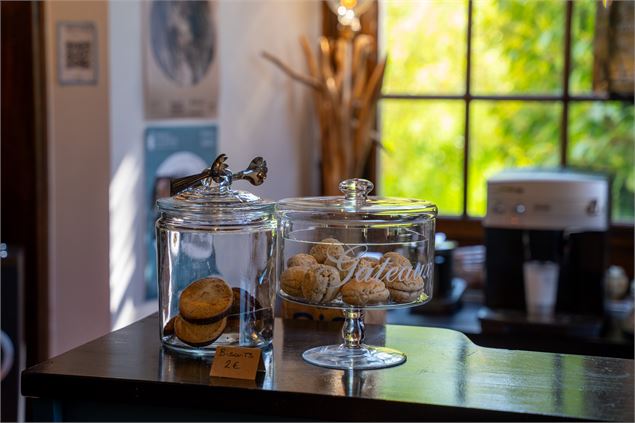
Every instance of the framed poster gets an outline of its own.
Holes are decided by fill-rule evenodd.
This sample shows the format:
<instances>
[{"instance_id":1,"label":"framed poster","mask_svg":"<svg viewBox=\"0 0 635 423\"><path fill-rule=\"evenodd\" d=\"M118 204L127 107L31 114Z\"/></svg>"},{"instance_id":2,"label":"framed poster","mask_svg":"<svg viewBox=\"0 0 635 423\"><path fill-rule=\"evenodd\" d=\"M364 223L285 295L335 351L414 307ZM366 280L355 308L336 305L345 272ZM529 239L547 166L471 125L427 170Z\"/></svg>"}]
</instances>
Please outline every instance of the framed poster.
<instances>
[{"instance_id":1,"label":"framed poster","mask_svg":"<svg viewBox=\"0 0 635 423\"><path fill-rule=\"evenodd\" d=\"M97 84L98 74L98 49L97 30L94 22L65 22L57 22L57 50L58 80L61 85L93 85Z\"/></svg>"},{"instance_id":2,"label":"framed poster","mask_svg":"<svg viewBox=\"0 0 635 423\"><path fill-rule=\"evenodd\" d=\"M145 115L147 119L189 118L215 118L217 114L218 90L218 48L216 24L216 3L208 0L179 0L161 1L155 0L142 3L143 23L144 91Z\"/></svg>"},{"instance_id":3,"label":"framed poster","mask_svg":"<svg viewBox=\"0 0 635 423\"><path fill-rule=\"evenodd\" d=\"M147 205L145 242L146 246L146 263L145 267L146 295L147 300L157 298L157 284L156 253L154 223L158 217L156 206L157 199L170 196L170 179L196 174L210 166L217 155L218 137L217 126L212 125L206 126L168 127L151 127L146 129L145 138L145 196Z\"/></svg>"}]
</instances>

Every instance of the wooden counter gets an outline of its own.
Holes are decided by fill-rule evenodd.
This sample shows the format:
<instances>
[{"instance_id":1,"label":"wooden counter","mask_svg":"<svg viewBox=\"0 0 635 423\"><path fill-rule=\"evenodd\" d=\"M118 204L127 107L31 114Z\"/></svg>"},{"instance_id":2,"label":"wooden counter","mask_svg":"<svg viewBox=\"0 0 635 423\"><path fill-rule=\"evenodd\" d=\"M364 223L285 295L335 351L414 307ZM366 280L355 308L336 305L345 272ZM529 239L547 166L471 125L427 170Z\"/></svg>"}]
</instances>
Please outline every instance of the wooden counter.
<instances>
[{"instance_id":1,"label":"wooden counter","mask_svg":"<svg viewBox=\"0 0 635 423\"><path fill-rule=\"evenodd\" d=\"M634 421L634 372L632 360L482 348L475 345L461 333L445 329L398 326L368 326L367 343L400 349L408 355L407 363L395 368L357 372L325 369L306 364L300 354L309 347L339 342L340 325L336 323L276 320L274 347L267 355L268 371L253 382L209 377L210 361L185 358L162 349L158 336L158 317L154 315L24 371L22 377L22 394L39 399L34 401L33 416L43 420L247 420L289 419L298 420L544 420L574 419Z\"/></svg>"}]
</instances>

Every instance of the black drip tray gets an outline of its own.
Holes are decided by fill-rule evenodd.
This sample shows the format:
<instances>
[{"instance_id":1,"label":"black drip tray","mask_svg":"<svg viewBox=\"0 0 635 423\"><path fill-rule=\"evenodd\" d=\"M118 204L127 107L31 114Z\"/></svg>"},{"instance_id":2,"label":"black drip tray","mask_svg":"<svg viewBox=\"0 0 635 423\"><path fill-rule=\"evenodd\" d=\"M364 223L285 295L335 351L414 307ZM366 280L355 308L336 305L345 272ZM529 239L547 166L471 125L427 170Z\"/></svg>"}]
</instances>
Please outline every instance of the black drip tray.
<instances>
[{"instance_id":1,"label":"black drip tray","mask_svg":"<svg viewBox=\"0 0 635 423\"><path fill-rule=\"evenodd\" d=\"M499 333L550 336L596 337L600 336L604 321L603 316L581 315L557 313L551 317L538 319L530 317L525 312L517 310L493 309L483 307L478 314L483 334Z\"/></svg>"}]
</instances>

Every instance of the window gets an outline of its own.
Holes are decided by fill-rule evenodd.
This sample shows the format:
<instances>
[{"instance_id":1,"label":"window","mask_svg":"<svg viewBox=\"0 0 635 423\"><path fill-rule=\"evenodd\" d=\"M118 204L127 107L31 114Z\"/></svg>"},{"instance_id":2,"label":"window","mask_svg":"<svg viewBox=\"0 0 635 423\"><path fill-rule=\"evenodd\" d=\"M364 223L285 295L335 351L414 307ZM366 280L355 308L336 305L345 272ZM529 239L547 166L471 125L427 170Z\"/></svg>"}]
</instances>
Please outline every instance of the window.
<instances>
[{"instance_id":1,"label":"window","mask_svg":"<svg viewBox=\"0 0 635 423\"><path fill-rule=\"evenodd\" d=\"M486 181L493 174L510 167L571 165L609 172L613 177L613 221L633 223L635 179L633 152L634 109L632 101L613 100L592 94L594 29L597 3L591 0L578 0L574 2L503 0L499 1L477 0L395 1L380 2L380 43L389 57L380 109L382 137L386 153L381 155L381 194L425 198L437 203L441 214L447 216L482 217L486 210Z\"/></svg>"}]
</instances>

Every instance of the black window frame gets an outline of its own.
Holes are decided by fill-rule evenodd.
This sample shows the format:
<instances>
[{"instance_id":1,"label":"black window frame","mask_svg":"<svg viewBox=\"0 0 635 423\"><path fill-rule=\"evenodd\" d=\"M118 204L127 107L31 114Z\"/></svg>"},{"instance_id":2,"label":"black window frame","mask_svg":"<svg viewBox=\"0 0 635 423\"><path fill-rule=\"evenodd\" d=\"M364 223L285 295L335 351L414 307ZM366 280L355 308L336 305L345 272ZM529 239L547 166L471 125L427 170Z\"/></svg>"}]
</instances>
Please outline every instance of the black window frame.
<instances>
[{"instance_id":1,"label":"black window frame","mask_svg":"<svg viewBox=\"0 0 635 423\"><path fill-rule=\"evenodd\" d=\"M575 1L571 0L566 1L564 44L563 85L561 93L552 95L485 95L471 94L473 8L473 0L468 0L466 37L467 38L465 94L450 95L393 93L382 93L379 99L409 101L452 100L463 101L465 105L463 168L463 207L462 214L458 216L440 216L437 220L437 231L445 232L449 238L458 241L460 245L484 244L484 234L481 217L472 217L467 213L469 185L468 171L470 140L470 108L472 100L544 102L562 102L562 111L560 133L560 166L566 166L569 140L569 109L571 103L580 102L610 101L619 100L634 103L633 97L627 99L610 95L589 94L585 95L571 95L569 87L571 64L572 20ZM611 225L609 231L609 264L623 266L630 279L635 276L634 261L633 257L635 229L633 223L613 222L611 217ZM372 160L374 175L379 176L378 160Z\"/></svg>"},{"instance_id":2,"label":"black window frame","mask_svg":"<svg viewBox=\"0 0 635 423\"><path fill-rule=\"evenodd\" d=\"M462 212L460 216L442 216L442 218L451 221L459 220L480 222L482 218L468 215L468 207L470 183L469 175L470 139L470 116L471 104L473 100L502 101L541 102L562 103L559 145L559 164L564 167L568 165L569 130L569 110L571 103L580 102L633 101L631 98L627 100L609 95L591 94L578 95L570 93L572 21L574 6L574 0L566 0L563 63L562 86L561 92L554 94L493 94L481 95L472 93L471 81L472 77L473 7L473 0L468 0L466 38L467 44L466 55L465 94L426 94L388 93L382 92L379 100L427 101L444 100L454 100L461 101L465 104L464 122ZM612 223L612 226L619 227L633 228L633 224L621 223Z\"/></svg>"}]
</instances>

